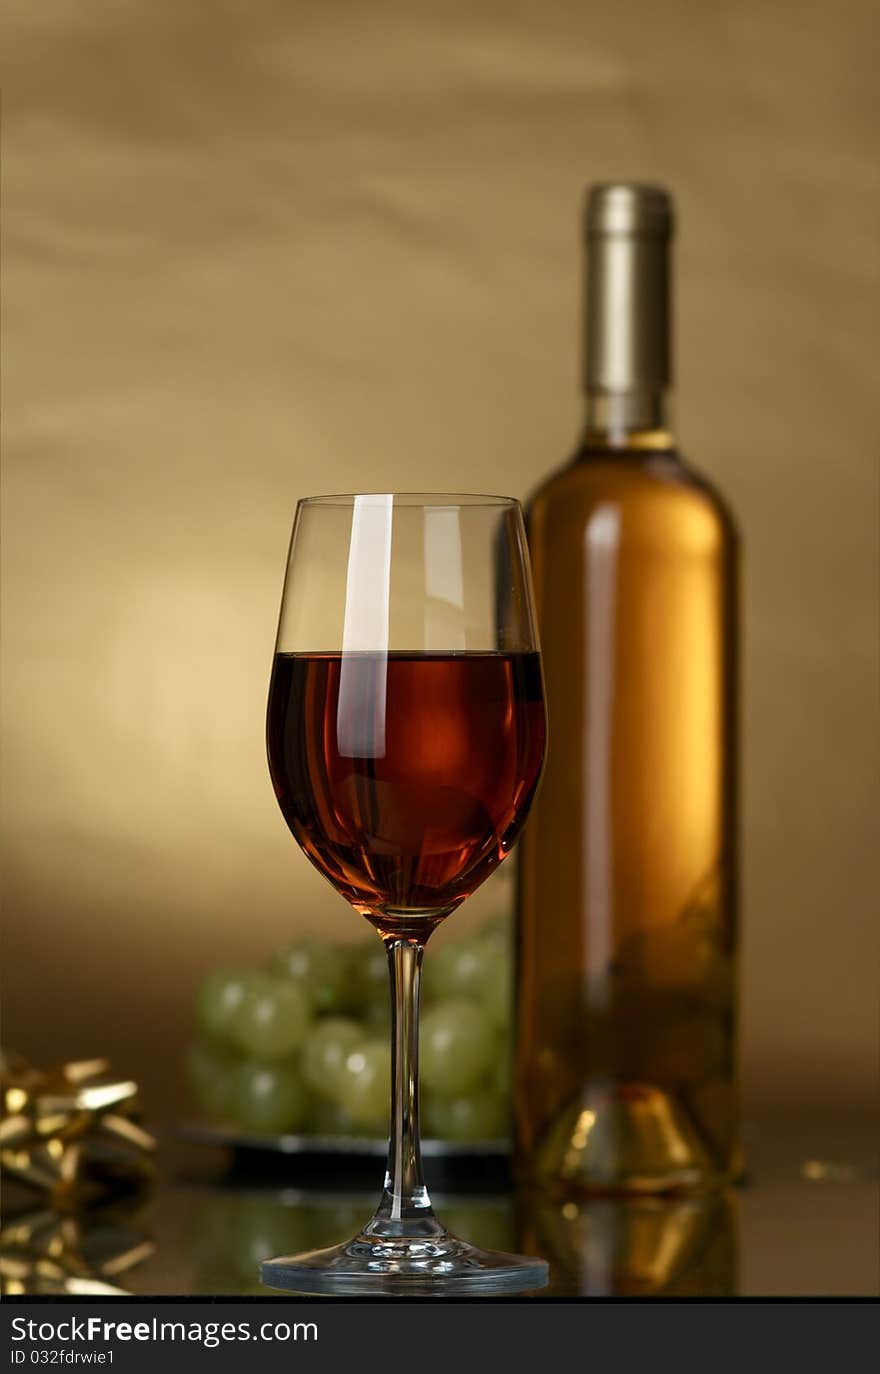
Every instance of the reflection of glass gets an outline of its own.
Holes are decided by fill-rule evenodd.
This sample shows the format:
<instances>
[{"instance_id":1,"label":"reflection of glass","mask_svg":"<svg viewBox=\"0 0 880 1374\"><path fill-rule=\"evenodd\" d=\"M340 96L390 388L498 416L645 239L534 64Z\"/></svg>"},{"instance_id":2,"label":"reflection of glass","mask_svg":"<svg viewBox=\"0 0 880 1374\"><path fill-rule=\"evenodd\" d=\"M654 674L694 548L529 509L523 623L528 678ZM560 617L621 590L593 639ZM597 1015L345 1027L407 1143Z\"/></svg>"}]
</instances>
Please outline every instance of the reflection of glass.
<instances>
[{"instance_id":1,"label":"reflection of glass","mask_svg":"<svg viewBox=\"0 0 880 1374\"><path fill-rule=\"evenodd\" d=\"M520 1245L539 1250L550 1261L552 1280L548 1293L588 1296L724 1296L738 1292L737 1201L731 1193L667 1200L654 1197L597 1199L589 1202L562 1201L539 1196L525 1198L520 1217Z\"/></svg>"},{"instance_id":2,"label":"reflection of glass","mask_svg":"<svg viewBox=\"0 0 880 1374\"><path fill-rule=\"evenodd\" d=\"M199 1292L240 1294L266 1291L253 1285L257 1265L268 1253L334 1246L353 1233L372 1200L367 1194L327 1193L315 1190L284 1190L280 1193L234 1189L218 1189L199 1200L188 1229L188 1245L197 1269L194 1288ZM508 1197L450 1197L443 1200L443 1212L450 1226L471 1236L474 1242L485 1249L508 1249L516 1243L512 1203Z\"/></svg>"},{"instance_id":3,"label":"reflection of glass","mask_svg":"<svg viewBox=\"0 0 880 1374\"><path fill-rule=\"evenodd\" d=\"M315 498L299 503L292 537L269 697L267 731L270 770L281 810L294 836L314 865L378 932L387 950L392 990L392 1135L384 1190L376 1214L351 1242L263 1263L262 1278L270 1286L305 1292L497 1292L535 1288L547 1280L544 1262L476 1248L454 1237L433 1213L420 1161L417 1073L418 989L423 946L434 928L484 881L505 858L524 823L542 768L545 728L543 689L524 532L518 503L504 498L382 495Z\"/></svg>"}]
</instances>

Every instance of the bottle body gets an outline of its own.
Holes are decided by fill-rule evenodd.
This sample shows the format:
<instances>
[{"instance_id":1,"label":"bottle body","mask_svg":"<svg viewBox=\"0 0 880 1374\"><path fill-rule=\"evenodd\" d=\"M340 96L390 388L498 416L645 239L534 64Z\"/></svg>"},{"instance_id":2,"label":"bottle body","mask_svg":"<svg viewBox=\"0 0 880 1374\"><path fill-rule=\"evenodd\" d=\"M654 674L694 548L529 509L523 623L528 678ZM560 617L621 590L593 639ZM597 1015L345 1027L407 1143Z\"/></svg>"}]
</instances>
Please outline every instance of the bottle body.
<instances>
[{"instance_id":1,"label":"bottle body","mask_svg":"<svg viewBox=\"0 0 880 1374\"><path fill-rule=\"evenodd\" d=\"M589 438L573 463L545 483L529 504L527 522L545 671L550 737L542 788L519 849L516 1162L519 1175L567 1192L650 1191L706 1187L738 1172L736 1057L737 856L736 837L737 536L732 518L718 495L688 470L661 434L646 444L634 433L617 444Z\"/></svg>"}]
</instances>

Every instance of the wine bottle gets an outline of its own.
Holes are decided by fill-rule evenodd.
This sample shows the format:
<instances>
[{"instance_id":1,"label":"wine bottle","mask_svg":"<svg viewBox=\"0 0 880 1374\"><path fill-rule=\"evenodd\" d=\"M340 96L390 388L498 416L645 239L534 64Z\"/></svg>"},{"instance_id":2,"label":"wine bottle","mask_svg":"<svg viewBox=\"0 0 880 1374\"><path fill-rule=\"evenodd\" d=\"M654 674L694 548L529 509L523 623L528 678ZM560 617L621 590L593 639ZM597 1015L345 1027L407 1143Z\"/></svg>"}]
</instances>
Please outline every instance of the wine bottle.
<instances>
[{"instance_id":1,"label":"wine bottle","mask_svg":"<svg viewBox=\"0 0 880 1374\"><path fill-rule=\"evenodd\" d=\"M719 494L678 454L669 420L671 197L657 186L617 184L592 187L587 203L586 426L574 458L540 487L528 506L527 519L551 731L542 787L519 849L516 1164L519 1175L569 1193L704 1188L739 1171L736 1070L737 857L736 850L737 534L731 513Z\"/></svg>"}]
</instances>

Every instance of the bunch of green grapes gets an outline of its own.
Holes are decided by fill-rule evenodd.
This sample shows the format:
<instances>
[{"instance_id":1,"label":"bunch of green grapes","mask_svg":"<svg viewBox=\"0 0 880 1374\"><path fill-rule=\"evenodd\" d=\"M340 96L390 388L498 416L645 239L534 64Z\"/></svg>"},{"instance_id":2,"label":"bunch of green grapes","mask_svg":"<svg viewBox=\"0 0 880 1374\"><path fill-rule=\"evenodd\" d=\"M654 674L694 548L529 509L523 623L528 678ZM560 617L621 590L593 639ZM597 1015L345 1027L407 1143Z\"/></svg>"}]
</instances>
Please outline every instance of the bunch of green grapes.
<instances>
[{"instance_id":1,"label":"bunch of green grapes","mask_svg":"<svg viewBox=\"0 0 880 1374\"><path fill-rule=\"evenodd\" d=\"M198 990L196 1010L199 1036L189 1052L189 1075L195 1095L205 1111L255 1132L387 1136L390 1106L390 1013L386 954L378 939L343 947L314 936L304 936L278 949L261 969L218 968L206 977ZM511 960L509 922L498 917L468 939L444 945L425 961L420 1061L423 1135L454 1141L494 1140L507 1134L510 1105Z\"/></svg>"}]
</instances>

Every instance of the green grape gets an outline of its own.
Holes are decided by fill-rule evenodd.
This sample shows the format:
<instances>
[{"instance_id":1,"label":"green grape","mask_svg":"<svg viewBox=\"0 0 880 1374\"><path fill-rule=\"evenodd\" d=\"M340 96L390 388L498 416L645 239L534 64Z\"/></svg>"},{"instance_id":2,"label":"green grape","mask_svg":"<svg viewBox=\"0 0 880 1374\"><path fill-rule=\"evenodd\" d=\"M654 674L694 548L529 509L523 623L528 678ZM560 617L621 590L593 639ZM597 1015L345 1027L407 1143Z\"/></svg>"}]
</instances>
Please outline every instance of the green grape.
<instances>
[{"instance_id":1,"label":"green grape","mask_svg":"<svg viewBox=\"0 0 880 1374\"><path fill-rule=\"evenodd\" d=\"M388 958L383 945L377 940L371 937L367 943L361 941L349 947L347 955L350 1008L360 1014L367 1014L372 1007L389 1005L389 985Z\"/></svg>"},{"instance_id":2,"label":"green grape","mask_svg":"<svg viewBox=\"0 0 880 1374\"><path fill-rule=\"evenodd\" d=\"M347 989L347 963L343 949L318 936L306 935L287 943L275 952L268 961L268 970L277 978L290 980L300 985L306 992L314 1011L319 1014L337 1011L344 1006Z\"/></svg>"},{"instance_id":3,"label":"green grape","mask_svg":"<svg viewBox=\"0 0 880 1374\"><path fill-rule=\"evenodd\" d=\"M230 1113L239 1124L255 1132L272 1134L299 1131L306 1122L310 1108L309 1096L297 1070L289 1065L249 1060L240 1062L233 1072L230 1090Z\"/></svg>"},{"instance_id":4,"label":"green grape","mask_svg":"<svg viewBox=\"0 0 880 1374\"><path fill-rule=\"evenodd\" d=\"M220 1041L229 1042L233 1040L235 1022L243 1002L254 980L253 971L222 967L214 970L203 979L197 991L196 1013L199 1026L208 1035Z\"/></svg>"},{"instance_id":5,"label":"green grape","mask_svg":"<svg viewBox=\"0 0 880 1374\"><path fill-rule=\"evenodd\" d=\"M315 1135L346 1136L357 1134L355 1124L349 1112L337 1103L322 1097L316 1097L313 1101L308 1121L309 1132Z\"/></svg>"},{"instance_id":6,"label":"green grape","mask_svg":"<svg viewBox=\"0 0 880 1374\"><path fill-rule=\"evenodd\" d=\"M512 1096L513 1062L513 1048L508 1032L500 1031L497 1036L495 1062L489 1081L491 1090L499 1096L504 1102L509 1102Z\"/></svg>"},{"instance_id":7,"label":"green grape","mask_svg":"<svg viewBox=\"0 0 880 1374\"><path fill-rule=\"evenodd\" d=\"M469 998L479 1002L483 1000L486 980L486 965L482 941L461 940L443 946L429 957L425 964L424 985L426 1004L460 997Z\"/></svg>"},{"instance_id":8,"label":"green grape","mask_svg":"<svg viewBox=\"0 0 880 1374\"><path fill-rule=\"evenodd\" d=\"M466 999L484 1007L496 1025L507 1025L511 1018L512 988L512 956L509 938L503 931L483 931L477 938L446 945L426 963L424 980L426 1005L432 1006L443 1000Z\"/></svg>"},{"instance_id":9,"label":"green grape","mask_svg":"<svg viewBox=\"0 0 880 1374\"><path fill-rule=\"evenodd\" d=\"M335 1082L335 1100L350 1114L354 1126L360 1130L387 1133L390 1110L390 1046L382 1041L364 1041L362 1045L349 1053L339 1076Z\"/></svg>"},{"instance_id":10,"label":"green grape","mask_svg":"<svg viewBox=\"0 0 880 1374\"><path fill-rule=\"evenodd\" d=\"M391 1006L389 997L386 989L386 995L384 999L367 1007L363 1015L363 1022L371 1036L380 1036L389 1037L391 1030Z\"/></svg>"},{"instance_id":11,"label":"green grape","mask_svg":"<svg viewBox=\"0 0 880 1374\"><path fill-rule=\"evenodd\" d=\"M289 1057L301 1044L309 1027L310 1013L308 998L300 986L264 975L256 975L244 997L235 1018L235 1037L240 1049L259 1058L272 1059Z\"/></svg>"},{"instance_id":12,"label":"green grape","mask_svg":"<svg viewBox=\"0 0 880 1374\"><path fill-rule=\"evenodd\" d=\"M189 1046L186 1057L187 1075L196 1100L201 1108L212 1115L223 1116L228 1112L232 1072L235 1061L224 1049L215 1044L197 1041Z\"/></svg>"},{"instance_id":13,"label":"green grape","mask_svg":"<svg viewBox=\"0 0 880 1374\"><path fill-rule=\"evenodd\" d=\"M329 1017L314 1023L304 1042L301 1059L303 1075L309 1086L326 1097L333 1098L334 1088L349 1052L361 1044L365 1037L363 1028L355 1021L339 1017Z\"/></svg>"},{"instance_id":14,"label":"green grape","mask_svg":"<svg viewBox=\"0 0 880 1374\"><path fill-rule=\"evenodd\" d=\"M484 921L478 932L478 938L502 938L506 941L510 941L512 933L513 919L513 912L509 909L501 909L494 913Z\"/></svg>"},{"instance_id":15,"label":"green grape","mask_svg":"<svg viewBox=\"0 0 880 1374\"><path fill-rule=\"evenodd\" d=\"M507 1135L509 1128L509 1106L488 1090L484 1089L474 1094L446 1099L435 1097L426 1098L424 1116L424 1127L426 1134L441 1140L461 1142L472 1142L498 1139Z\"/></svg>"},{"instance_id":16,"label":"green grape","mask_svg":"<svg viewBox=\"0 0 880 1374\"><path fill-rule=\"evenodd\" d=\"M474 1003L463 1001L448 1001L428 1010L422 1019L420 1054L421 1074L424 1085L438 1096L450 1098L465 1094L493 1067L496 1051L496 1040L491 1021L485 1011Z\"/></svg>"},{"instance_id":17,"label":"green grape","mask_svg":"<svg viewBox=\"0 0 880 1374\"><path fill-rule=\"evenodd\" d=\"M484 972L484 984L483 1005L496 1026L507 1027L512 1018L513 983L512 952L508 940L493 937L483 940L481 950Z\"/></svg>"},{"instance_id":18,"label":"green grape","mask_svg":"<svg viewBox=\"0 0 880 1374\"><path fill-rule=\"evenodd\" d=\"M476 938L489 956L498 955L506 956L511 953L513 946L513 939L511 930L490 925L481 929Z\"/></svg>"}]
</instances>

